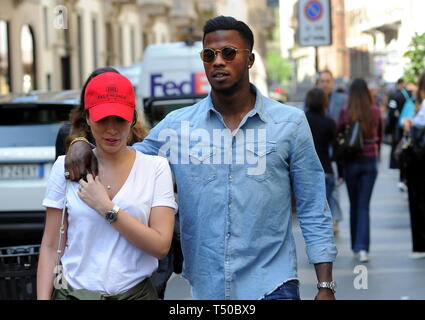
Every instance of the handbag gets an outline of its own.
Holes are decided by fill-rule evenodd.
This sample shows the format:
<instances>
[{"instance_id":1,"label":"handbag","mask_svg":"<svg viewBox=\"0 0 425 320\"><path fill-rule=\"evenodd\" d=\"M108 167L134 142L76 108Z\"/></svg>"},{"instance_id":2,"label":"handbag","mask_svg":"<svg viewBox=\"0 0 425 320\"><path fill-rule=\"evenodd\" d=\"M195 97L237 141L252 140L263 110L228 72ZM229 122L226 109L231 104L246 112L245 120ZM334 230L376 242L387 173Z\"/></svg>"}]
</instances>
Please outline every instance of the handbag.
<instances>
[{"instance_id":1,"label":"handbag","mask_svg":"<svg viewBox=\"0 0 425 320\"><path fill-rule=\"evenodd\" d=\"M345 162L354 159L363 149L364 143L361 125L361 121L358 120L349 125L346 126L344 132L339 133L336 138L335 157L337 161Z\"/></svg>"}]
</instances>

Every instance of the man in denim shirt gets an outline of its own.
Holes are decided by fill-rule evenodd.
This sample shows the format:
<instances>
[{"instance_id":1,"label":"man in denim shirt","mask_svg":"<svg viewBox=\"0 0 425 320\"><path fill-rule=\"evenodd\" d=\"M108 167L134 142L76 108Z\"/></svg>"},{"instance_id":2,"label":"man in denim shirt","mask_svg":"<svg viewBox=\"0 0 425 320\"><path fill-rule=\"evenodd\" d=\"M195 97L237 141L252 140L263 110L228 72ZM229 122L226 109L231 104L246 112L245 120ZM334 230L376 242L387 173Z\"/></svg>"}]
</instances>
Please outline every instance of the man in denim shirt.
<instances>
[{"instance_id":1,"label":"man in denim shirt","mask_svg":"<svg viewBox=\"0 0 425 320\"><path fill-rule=\"evenodd\" d=\"M203 50L201 56L212 91L207 98L192 106L172 112L154 128L143 142L133 145L137 149L145 153L162 155L168 158L177 183L184 264L183 276L190 282L194 299L299 299L297 268L295 244L292 232L291 191L296 194L297 213L306 243L306 249L309 260L315 267L319 285L317 299L334 299L332 276L332 265L337 253L333 238L331 215L326 201L324 173L316 152L308 124L303 112L293 107L286 106L265 97L249 82L249 70L254 62L252 33L247 25L230 17L217 17L208 21L204 28ZM72 150L86 148L83 142L76 142Z\"/></svg>"}]
</instances>

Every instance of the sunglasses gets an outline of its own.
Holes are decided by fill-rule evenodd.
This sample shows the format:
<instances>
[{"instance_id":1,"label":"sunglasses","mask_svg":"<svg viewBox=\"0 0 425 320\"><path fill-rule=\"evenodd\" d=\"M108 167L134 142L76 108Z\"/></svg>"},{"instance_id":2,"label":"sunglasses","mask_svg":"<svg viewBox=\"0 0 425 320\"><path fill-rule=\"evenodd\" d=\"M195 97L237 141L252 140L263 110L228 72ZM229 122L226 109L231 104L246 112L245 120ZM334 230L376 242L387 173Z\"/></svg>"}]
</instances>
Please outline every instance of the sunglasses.
<instances>
[{"instance_id":1,"label":"sunglasses","mask_svg":"<svg viewBox=\"0 0 425 320\"><path fill-rule=\"evenodd\" d=\"M246 51L250 53L252 52L248 49L238 49L232 46L226 46L219 50L215 50L210 48L204 48L200 53L201 60L206 63L210 63L214 61L217 56L218 53L221 53L222 58L227 61L231 61L235 58L237 53L241 51Z\"/></svg>"}]
</instances>

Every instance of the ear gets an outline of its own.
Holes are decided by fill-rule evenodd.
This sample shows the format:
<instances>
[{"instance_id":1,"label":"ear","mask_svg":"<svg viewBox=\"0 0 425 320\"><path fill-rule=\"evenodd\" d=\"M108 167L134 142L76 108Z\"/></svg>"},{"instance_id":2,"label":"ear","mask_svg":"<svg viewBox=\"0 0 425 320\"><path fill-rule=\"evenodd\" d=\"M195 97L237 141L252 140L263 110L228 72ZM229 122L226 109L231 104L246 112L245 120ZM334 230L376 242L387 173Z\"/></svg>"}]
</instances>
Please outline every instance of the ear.
<instances>
[{"instance_id":1,"label":"ear","mask_svg":"<svg viewBox=\"0 0 425 320\"><path fill-rule=\"evenodd\" d=\"M251 68L253 65L255 61L255 54L253 53L251 53L248 58L248 68Z\"/></svg>"},{"instance_id":2,"label":"ear","mask_svg":"<svg viewBox=\"0 0 425 320\"><path fill-rule=\"evenodd\" d=\"M90 121L88 114L86 117L86 122L89 127L91 126L91 119Z\"/></svg>"}]
</instances>

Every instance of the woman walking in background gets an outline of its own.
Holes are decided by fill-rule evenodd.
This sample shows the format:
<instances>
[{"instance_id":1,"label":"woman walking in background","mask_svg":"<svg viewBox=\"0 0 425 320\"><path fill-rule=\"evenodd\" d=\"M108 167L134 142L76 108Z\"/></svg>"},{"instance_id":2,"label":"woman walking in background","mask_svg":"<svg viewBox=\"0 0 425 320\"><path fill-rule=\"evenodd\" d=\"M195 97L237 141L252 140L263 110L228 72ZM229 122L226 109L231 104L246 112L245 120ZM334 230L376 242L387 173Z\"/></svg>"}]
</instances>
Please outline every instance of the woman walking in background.
<instances>
[{"instance_id":1,"label":"woman walking in background","mask_svg":"<svg viewBox=\"0 0 425 320\"><path fill-rule=\"evenodd\" d=\"M305 102L306 114L312 133L316 151L321 162L325 174L326 192L326 197L329 204L330 198L335 186L335 179L330 157L329 153L330 147L334 143L336 136L336 122L331 118L326 116L327 97L324 91L319 88L312 88L307 94ZM336 227L341 217L337 217L331 209L334 225L334 233L336 233Z\"/></svg>"},{"instance_id":2,"label":"woman walking in background","mask_svg":"<svg viewBox=\"0 0 425 320\"><path fill-rule=\"evenodd\" d=\"M370 234L370 219L369 215L370 207L370 201L374 185L378 174L377 163L380 145L382 138L382 122L379 108L373 105L372 98L366 82L362 79L357 79L350 85L348 100L348 106L341 111L337 132L344 132L347 127L360 120L364 144L363 150L354 158L344 163L344 175L347 187L350 203L350 222L351 242L352 250L362 263L369 261Z\"/></svg>"}]
</instances>

